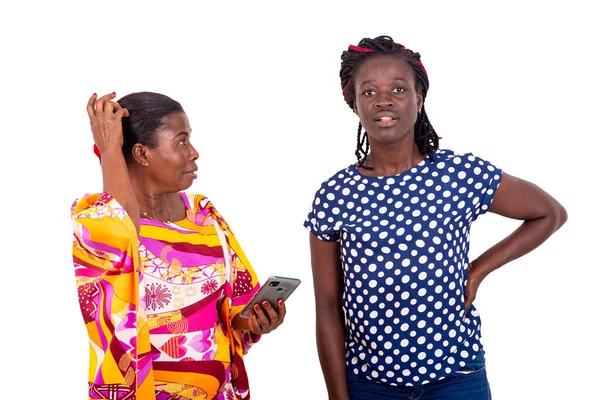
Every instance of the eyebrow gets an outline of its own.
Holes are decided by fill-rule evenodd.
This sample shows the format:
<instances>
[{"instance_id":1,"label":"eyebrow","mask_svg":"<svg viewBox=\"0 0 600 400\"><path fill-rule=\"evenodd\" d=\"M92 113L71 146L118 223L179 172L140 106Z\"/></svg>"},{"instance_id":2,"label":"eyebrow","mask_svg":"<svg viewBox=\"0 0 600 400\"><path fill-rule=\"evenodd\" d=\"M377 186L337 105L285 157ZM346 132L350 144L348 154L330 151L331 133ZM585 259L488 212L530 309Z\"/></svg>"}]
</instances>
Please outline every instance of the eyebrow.
<instances>
[{"instance_id":1,"label":"eyebrow","mask_svg":"<svg viewBox=\"0 0 600 400\"><path fill-rule=\"evenodd\" d=\"M175 137L171 140L176 140L178 138L183 135L186 136L190 136L190 133L183 131L181 132L174 136Z\"/></svg>"},{"instance_id":2,"label":"eyebrow","mask_svg":"<svg viewBox=\"0 0 600 400\"><path fill-rule=\"evenodd\" d=\"M391 80L393 81L403 81L407 82L407 79L406 79L402 77L396 77ZM368 84L366 83L371 83L375 81L374 79L369 79L371 80L366 80L359 84L361 85Z\"/></svg>"}]
</instances>

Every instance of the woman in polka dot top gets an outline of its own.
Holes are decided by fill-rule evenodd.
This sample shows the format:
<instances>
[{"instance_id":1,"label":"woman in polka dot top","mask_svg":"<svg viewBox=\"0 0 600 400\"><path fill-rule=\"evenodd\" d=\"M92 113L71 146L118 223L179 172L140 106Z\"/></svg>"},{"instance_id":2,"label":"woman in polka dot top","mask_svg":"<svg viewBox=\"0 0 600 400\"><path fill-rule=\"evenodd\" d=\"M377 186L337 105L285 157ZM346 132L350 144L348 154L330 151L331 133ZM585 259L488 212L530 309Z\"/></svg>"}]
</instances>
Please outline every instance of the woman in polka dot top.
<instances>
[{"instance_id":1,"label":"woman in polka dot top","mask_svg":"<svg viewBox=\"0 0 600 400\"><path fill-rule=\"evenodd\" d=\"M427 74L418 54L393 41L390 37L383 36L373 39L366 38L343 52L340 75L344 99L359 118L356 154L358 161L334 174L317 191L305 224L309 231L317 314L317 341L319 355L330 399L464 399L491 399L480 335L481 325L478 311L472 306L479 284L490 272L536 248L566 222L566 210L552 197L534 184L509 175L490 163L472 154L459 154L438 148L439 139L426 114L424 104L429 84ZM469 233L472 222L489 210L503 216L524 221L516 231L474 260L469 260Z\"/></svg>"}]
</instances>

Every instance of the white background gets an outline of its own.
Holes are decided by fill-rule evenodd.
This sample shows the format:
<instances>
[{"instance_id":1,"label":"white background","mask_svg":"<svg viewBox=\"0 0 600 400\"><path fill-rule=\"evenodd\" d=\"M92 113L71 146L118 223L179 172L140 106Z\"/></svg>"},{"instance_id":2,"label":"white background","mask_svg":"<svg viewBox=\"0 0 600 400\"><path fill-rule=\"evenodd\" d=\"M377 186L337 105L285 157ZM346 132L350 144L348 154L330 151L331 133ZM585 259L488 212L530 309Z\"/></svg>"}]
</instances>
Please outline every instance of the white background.
<instances>
[{"instance_id":1,"label":"white background","mask_svg":"<svg viewBox=\"0 0 600 400\"><path fill-rule=\"evenodd\" d=\"M571 219L539 249L491 274L482 284L475 303L482 315L484 344L487 351L488 373L494 400L595 398L600 356L597 331L598 301L598 152L598 29L594 10L584 1L496 3L470 2L404 2L388 2L217 2L4 2L0 10L0 97L1 129L0 155L2 230L0 357L4 372L0 375L0 397L86 399L88 344L77 300L71 256L70 204L78 195L101 190L101 178L85 109L90 94L116 91L118 97L141 90L162 92L181 102L191 121L194 142L200 153L200 176L191 189L207 195L227 219L263 281L270 274L298 277L304 282L289 301L286 323L255 346L247 357L253 399L327 399L317 356L314 332L314 307L307 231L301 226L319 183L354 160L357 119L343 101L339 79L340 53L363 38L386 34L421 54L432 83L425 107L444 148L476 153L512 174L534 182L558 199L567 209ZM471 253L472 259L516 228L519 223L488 214L473 224Z\"/></svg>"}]
</instances>

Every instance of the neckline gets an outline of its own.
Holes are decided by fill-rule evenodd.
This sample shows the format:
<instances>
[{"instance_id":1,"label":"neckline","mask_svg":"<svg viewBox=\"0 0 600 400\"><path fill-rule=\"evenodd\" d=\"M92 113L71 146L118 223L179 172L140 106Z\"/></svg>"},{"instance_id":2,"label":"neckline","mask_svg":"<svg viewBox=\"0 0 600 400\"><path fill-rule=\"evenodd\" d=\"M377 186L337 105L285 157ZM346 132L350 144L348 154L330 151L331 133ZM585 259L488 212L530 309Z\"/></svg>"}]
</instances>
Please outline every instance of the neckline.
<instances>
[{"instance_id":1,"label":"neckline","mask_svg":"<svg viewBox=\"0 0 600 400\"><path fill-rule=\"evenodd\" d=\"M397 178L407 174L412 173L418 172L418 170L431 163L430 159L426 156L425 158L410 168L404 171L397 174L392 175L372 176L365 175L361 173L356 163L351 164L349 170L356 174L359 178L363 179L374 180L380 180L392 178Z\"/></svg>"},{"instance_id":2,"label":"neckline","mask_svg":"<svg viewBox=\"0 0 600 400\"><path fill-rule=\"evenodd\" d=\"M182 199L184 204L185 212L186 216L182 219L177 220L168 222L168 221L157 220L140 216L140 223L143 219L146 224L151 225L170 225L179 223L183 221L189 220L189 212L191 208L188 197L185 192L178 192Z\"/></svg>"}]
</instances>

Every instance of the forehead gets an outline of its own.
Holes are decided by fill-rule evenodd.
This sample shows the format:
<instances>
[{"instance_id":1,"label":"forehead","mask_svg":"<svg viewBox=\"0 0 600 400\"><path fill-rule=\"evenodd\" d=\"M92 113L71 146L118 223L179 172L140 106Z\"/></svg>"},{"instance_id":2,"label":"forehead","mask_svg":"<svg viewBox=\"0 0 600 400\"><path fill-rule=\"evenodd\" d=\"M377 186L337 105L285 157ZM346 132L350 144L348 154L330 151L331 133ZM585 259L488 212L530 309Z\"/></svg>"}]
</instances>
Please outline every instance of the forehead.
<instances>
[{"instance_id":1,"label":"forehead","mask_svg":"<svg viewBox=\"0 0 600 400\"><path fill-rule=\"evenodd\" d=\"M160 120L162 125L156 133L157 140L166 140L168 141L174 138L179 134L183 132L190 134L191 130L188 119L187 115L183 112L176 112L167 115Z\"/></svg>"},{"instance_id":2,"label":"forehead","mask_svg":"<svg viewBox=\"0 0 600 400\"><path fill-rule=\"evenodd\" d=\"M162 126L161 131L174 131L178 133L184 131L189 132L190 128L189 121L187 115L183 112L176 112L165 116L161 120Z\"/></svg>"},{"instance_id":3,"label":"forehead","mask_svg":"<svg viewBox=\"0 0 600 400\"><path fill-rule=\"evenodd\" d=\"M358 85L367 80L390 79L403 78L407 80L414 80L414 71L408 62L400 56L392 56L383 55L379 56L371 56L364 60L358 67L355 72L355 80Z\"/></svg>"}]
</instances>

